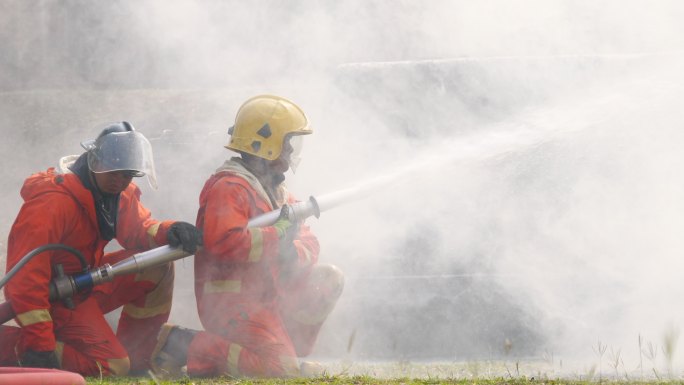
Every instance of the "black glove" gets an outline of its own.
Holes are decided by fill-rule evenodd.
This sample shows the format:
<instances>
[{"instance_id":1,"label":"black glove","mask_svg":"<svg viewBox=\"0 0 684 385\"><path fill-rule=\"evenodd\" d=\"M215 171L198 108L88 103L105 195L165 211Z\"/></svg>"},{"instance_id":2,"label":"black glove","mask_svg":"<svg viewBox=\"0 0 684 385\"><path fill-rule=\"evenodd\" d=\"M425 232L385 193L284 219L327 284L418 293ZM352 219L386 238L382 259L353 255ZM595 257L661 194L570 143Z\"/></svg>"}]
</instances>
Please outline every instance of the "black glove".
<instances>
[{"instance_id":1,"label":"black glove","mask_svg":"<svg viewBox=\"0 0 684 385\"><path fill-rule=\"evenodd\" d=\"M22 356L20 362L22 367L45 368L55 368L59 369L60 365L56 355L54 351L39 351L27 350Z\"/></svg>"},{"instance_id":2,"label":"black glove","mask_svg":"<svg viewBox=\"0 0 684 385\"><path fill-rule=\"evenodd\" d=\"M179 222L172 223L167 233L167 239L170 246L175 247L182 245L182 249L187 252L193 254L197 249L197 247L203 245L203 239L202 232L193 225L186 222Z\"/></svg>"}]
</instances>

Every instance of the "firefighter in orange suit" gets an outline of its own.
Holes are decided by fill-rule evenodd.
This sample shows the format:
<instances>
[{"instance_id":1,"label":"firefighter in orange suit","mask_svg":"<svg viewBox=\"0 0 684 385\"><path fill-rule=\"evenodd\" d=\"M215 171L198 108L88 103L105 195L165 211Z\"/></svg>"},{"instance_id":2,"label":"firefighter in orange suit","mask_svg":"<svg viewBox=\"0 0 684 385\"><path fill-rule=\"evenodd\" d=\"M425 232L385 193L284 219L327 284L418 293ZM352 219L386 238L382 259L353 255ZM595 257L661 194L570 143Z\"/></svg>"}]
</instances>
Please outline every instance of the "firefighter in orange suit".
<instances>
[{"instance_id":1,"label":"firefighter in orange suit","mask_svg":"<svg viewBox=\"0 0 684 385\"><path fill-rule=\"evenodd\" d=\"M227 148L242 155L225 161L207 181L201 193L197 224L204 234L204 247L195 257L195 291L200 320L206 331L195 331L167 324L162 329L151 363L156 374L172 376L180 374L184 365L189 376L278 377L293 377L310 374L318 366L307 362L300 364L297 357L306 356L311 352L320 328L340 296L343 285L343 275L337 267L318 263L319 243L308 227L301 223L294 223L282 215L274 225L260 228L247 228L248 220L263 213L279 209L296 199L284 189L284 172L296 167L302 136L312 134L307 118L301 109L291 101L273 95L260 95L245 102L238 111Z\"/></svg>"},{"instance_id":2,"label":"firefighter in orange suit","mask_svg":"<svg viewBox=\"0 0 684 385\"><path fill-rule=\"evenodd\" d=\"M86 150L83 154L61 158L60 167L31 175L25 182L21 191L24 202L10 232L8 244L7 267L8 271L33 249L50 244L61 244L79 251L90 268L114 263L135 253L166 244L180 246L192 254L201 242L201 232L190 223L155 220L140 201L141 192L131 178L146 175L151 185L156 186L151 147L147 139L127 122L118 122L105 127L96 139L82 143ZM67 275L82 272L85 266L77 258L63 249L45 251L32 258L5 286L5 296L10 302L20 327L0 326L0 366L17 366L60 368L87 376L120 375L147 370L149 357L156 342L155 337L168 318L171 306L174 272L172 263L148 269L141 273L117 277L111 282L96 287L89 293L79 293L72 299L74 303L49 302L49 283L59 265ZM103 315L123 305L116 335L111 329ZM105 254L104 247L115 238L124 250Z\"/></svg>"}]
</instances>

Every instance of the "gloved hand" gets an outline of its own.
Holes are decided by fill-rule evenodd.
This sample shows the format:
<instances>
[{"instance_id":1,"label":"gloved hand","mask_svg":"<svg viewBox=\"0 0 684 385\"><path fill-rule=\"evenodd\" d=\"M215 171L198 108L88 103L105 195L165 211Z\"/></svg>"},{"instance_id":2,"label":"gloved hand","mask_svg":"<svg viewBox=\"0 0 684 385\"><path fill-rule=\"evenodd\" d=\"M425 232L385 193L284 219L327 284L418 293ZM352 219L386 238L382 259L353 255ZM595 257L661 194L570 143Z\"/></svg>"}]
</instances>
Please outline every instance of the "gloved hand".
<instances>
[{"instance_id":1,"label":"gloved hand","mask_svg":"<svg viewBox=\"0 0 684 385\"><path fill-rule=\"evenodd\" d=\"M293 264L297 259L297 251L293 242L299 231L299 223L293 223L289 218L289 206L285 205L281 209L280 217L273 226L278 233L279 241L279 251L278 260L281 268L286 270L291 269Z\"/></svg>"},{"instance_id":2,"label":"gloved hand","mask_svg":"<svg viewBox=\"0 0 684 385\"><path fill-rule=\"evenodd\" d=\"M193 254L197 249L197 247L203 245L203 237L202 232L193 225L186 222L179 221L172 224L167 233L168 242L170 246L175 247L182 245L182 249L187 252Z\"/></svg>"},{"instance_id":3,"label":"gloved hand","mask_svg":"<svg viewBox=\"0 0 684 385\"><path fill-rule=\"evenodd\" d=\"M276 230L279 239L282 240L287 237L291 236L292 228L294 224L290 221L289 216L289 205L284 205L281 209L279 219L272 225Z\"/></svg>"},{"instance_id":4,"label":"gloved hand","mask_svg":"<svg viewBox=\"0 0 684 385\"><path fill-rule=\"evenodd\" d=\"M60 365L57 357L54 351L38 351L28 350L21 356L20 362L22 367L45 368L55 368L59 369Z\"/></svg>"},{"instance_id":5,"label":"gloved hand","mask_svg":"<svg viewBox=\"0 0 684 385\"><path fill-rule=\"evenodd\" d=\"M284 205L281 209L279 218L273 226L276 230L281 244L286 243L291 243L296 237L299 231L299 223L293 221L289 218L290 208L288 205Z\"/></svg>"}]
</instances>

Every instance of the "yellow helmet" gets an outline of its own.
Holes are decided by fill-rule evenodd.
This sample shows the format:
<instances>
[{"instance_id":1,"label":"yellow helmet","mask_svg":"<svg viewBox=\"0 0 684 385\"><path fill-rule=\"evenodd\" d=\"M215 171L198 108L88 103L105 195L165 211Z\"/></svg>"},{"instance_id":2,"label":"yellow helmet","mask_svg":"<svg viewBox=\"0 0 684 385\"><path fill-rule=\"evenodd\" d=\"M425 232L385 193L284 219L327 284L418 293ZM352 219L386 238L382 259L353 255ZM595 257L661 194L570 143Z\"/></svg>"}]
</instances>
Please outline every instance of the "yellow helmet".
<instances>
[{"instance_id":1,"label":"yellow helmet","mask_svg":"<svg viewBox=\"0 0 684 385\"><path fill-rule=\"evenodd\" d=\"M229 133L231 137L225 148L246 153L269 160L275 160L280 156L285 140L292 135L307 135L313 132L303 111L290 100L275 95L260 95L249 99L241 106L237 113L234 126L230 128Z\"/></svg>"}]
</instances>

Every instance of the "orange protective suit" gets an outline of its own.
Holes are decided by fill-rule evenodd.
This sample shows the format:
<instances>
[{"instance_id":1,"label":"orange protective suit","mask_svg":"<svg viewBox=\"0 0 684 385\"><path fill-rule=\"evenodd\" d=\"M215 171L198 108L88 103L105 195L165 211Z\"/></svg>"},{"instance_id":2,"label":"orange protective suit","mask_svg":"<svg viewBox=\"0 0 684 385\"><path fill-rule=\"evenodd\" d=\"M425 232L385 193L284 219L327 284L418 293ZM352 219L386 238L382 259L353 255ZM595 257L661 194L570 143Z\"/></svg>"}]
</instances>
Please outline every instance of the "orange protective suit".
<instances>
[{"instance_id":1,"label":"orange protective suit","mask_svg":"<svg viewBox=\"0 0 684 385\"><path fill-rule=\"evenodd\" d=\"M204 231L204 249L198 252L195 258L195 291L200 320L206 331L197 333L190 344L187 354L188 375L201 376L229 375L236 377L276 377L299 376L298 357L310 353L321 325L334 305L342 289L341 273L331 266L321 269L317 264L320 244L305 224L301 226L294 242L296 253L295 260L285 263L281 261L277 232L274 227L247 228L248 220L260 214L271 211L295 200L281 185L269 196L254 175L247 170L239 158L233 158L225 163L206 183L201 193L197 227ZM312 285L311 277L320 275L317 271L337 273L338 281Z\"/></svg>"},{"instance_id":2,"label":"orange protective suit","mask_svg":"<svg viewBox=\"0 0 684 385\"><path fill-rule=\"evenodd\" d=\"M118 277L112 282L95 287L91 293L80 294L74 297L75 309L70 309L60 302L52 303L48 301L49 285L55 266L61 263L66 274L80 273L82 268L77 258L64 250L50 250L37 255L20 270L5 286L5 297L10 301L20 327L0 326L0 365L17 365L18 358L28 349L36 351L55 351L63 369L93 376L126 374L130 370L144 370L154 345L156 333L169 316L172 301L173 265L169 264L149 269L140 274ZM61 174L51 168L27 178L21 191L24 202L10 232L8 244L7 267L8 271L25 255L35 248L48 244L64 244L79 250L91 268L108 263L112 264L135 253L167 243L166 232L173 222L152 220L150 212L140 203L140 190L132 182L120 195L115 239L125 250L104 255L104 249L108 241L100 236L93 196L84 186L77 175L70 173ZM124 305L116 336L102 315Z\"/></svg>"}]
</instances>

